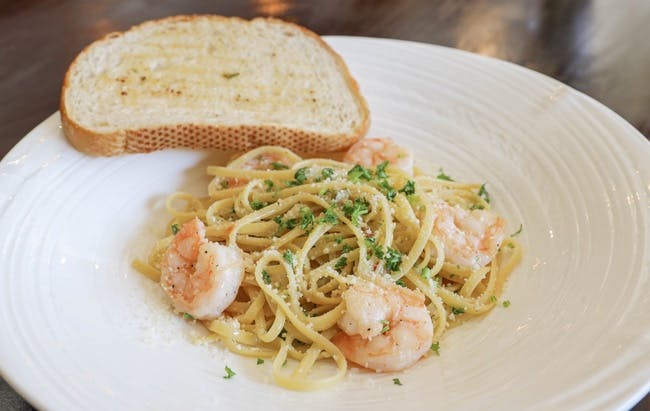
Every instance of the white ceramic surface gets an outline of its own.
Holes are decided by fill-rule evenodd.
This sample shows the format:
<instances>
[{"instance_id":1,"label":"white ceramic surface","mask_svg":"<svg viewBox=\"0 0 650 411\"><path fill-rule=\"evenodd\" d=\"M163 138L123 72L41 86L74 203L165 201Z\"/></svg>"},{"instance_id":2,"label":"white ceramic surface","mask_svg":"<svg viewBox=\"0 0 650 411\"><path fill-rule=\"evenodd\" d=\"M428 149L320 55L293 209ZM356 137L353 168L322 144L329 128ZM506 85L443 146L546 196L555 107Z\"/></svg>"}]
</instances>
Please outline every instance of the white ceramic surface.
<instances>
[{"instance_id":1,"label":"white ceramic surface","mask_svg":"<svg viewBox=\"0 0 650 411\"><path fill-rule=\"evenodd\" d=\"M440 167L458 180L487 182L495 208L507 218L512 232L522 223L525 258L507 284L504 297L512 302L509 308L499 307L483 318L451 330L441 342L441 357L432 356L403 373L382 375L352 370L344 383L329 391L305 393L285 391L269 382L269 362L261 366L212 346L197 346L190 342L197 330L172 314L160 290L129 267L133 257L143 257L168 220L162 209L164 196L178 188L201 193L207 182L203 167L216 159L211 153L177 150L112 158L89 158L71 149L62 135L56 113L31 132L0 162L0 369L3 376L36 407L55 410L298 409L468 409L625 409L645 395L650 383L650 218L650 144L632 127L604 106L556 81L514 65L450 49L420 44L376 39L329 37L328 41L343 55L373 110L371 136L391 136L416 151L419 164L436 171ZM238 373L230 380L222 379L225 364ZM392 385L393 377L400 377L403 386Z\"/></svg>"}]
</instances>

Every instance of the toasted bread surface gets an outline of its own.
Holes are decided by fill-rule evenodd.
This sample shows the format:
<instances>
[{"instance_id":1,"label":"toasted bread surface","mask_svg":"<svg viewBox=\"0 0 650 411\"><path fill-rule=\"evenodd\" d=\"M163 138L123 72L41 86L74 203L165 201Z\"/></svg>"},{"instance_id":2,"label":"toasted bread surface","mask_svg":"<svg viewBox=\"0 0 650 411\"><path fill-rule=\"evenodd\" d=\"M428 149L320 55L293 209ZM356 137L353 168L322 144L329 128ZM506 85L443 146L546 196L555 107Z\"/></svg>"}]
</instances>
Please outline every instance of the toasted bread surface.
<instances>
[{"instance_id":1,"label":"toasted bread surface","mask_svg":"<svg viewBox=\"0 0 650 411\"><path fill-rule=\"evenodd\" d=\"M237 18L202 16L178 16L143 23L122 33L112 33L86 47L70 66L63 82L60 107L63 130L70 142L80 150L92 155L115 155L179 147L246 150L262 145L281 145L297 151L336 151L346 148L363 136L368 129L370 118L366 102L342 59L318 36L305 28L275 19L259 18L248 21Z\"/></svg>"}]
</instances>

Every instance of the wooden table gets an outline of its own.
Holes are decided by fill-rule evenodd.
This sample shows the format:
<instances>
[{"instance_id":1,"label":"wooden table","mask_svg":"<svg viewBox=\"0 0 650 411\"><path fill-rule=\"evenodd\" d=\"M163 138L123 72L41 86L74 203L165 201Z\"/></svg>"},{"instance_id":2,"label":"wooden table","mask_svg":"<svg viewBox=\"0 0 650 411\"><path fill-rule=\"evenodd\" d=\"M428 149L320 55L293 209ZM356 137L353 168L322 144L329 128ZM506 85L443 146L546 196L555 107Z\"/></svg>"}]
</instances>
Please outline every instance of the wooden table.
<instances>
[{"instance_id":1,"label":"wooden table","mask_svg":"<svg viewBox=\"0 0 650 411\"><path fill-rule=\"evenodd\" d=\"M117 1L113 0L4 0L0 6L0 157L4 156L26 133L57 109L61 80L69 63L85 45L109 32L123 30L141 21L179 14L210 13L245 17L274 16L299 23L319 33L384 37L418 41L454 47L510 61L551 76L595 98L618 113L650 139L650 2L646 0L387 0L331 0L327 1L239 0L156 1L150 0ZM0 410L33 409L0 378ZM646 396L634 409L650 411L650 396Z\"/></svg>"}]
</instances>

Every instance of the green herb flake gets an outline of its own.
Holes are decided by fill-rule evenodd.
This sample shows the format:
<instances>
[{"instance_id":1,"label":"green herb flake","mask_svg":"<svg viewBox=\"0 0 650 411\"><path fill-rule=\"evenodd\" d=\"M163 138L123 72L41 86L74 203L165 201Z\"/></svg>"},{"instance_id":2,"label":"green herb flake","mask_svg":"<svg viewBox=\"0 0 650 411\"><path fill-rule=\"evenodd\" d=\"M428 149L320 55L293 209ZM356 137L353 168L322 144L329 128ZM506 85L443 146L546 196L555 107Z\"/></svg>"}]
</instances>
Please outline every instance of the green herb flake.
<instances>
[{"instance_id":1,"label":"green herb flake","mask_svg":"<svg viewBox=\"0 0 650 411\"><path fill-rule=\"evenodd\" d=\"M346 267L348 262L347 259L347 257L343 256L337 261L334 267L337 271L339 271Z\"/></svg>"},{"instance_id":2,"label":"green herb flake","mask_svg":"<svg viewBox=\"0 0 650 411\"><path fill-rule=\"evenodd\" d=\"M256 365L259 365L264 364L264 360L260 358L257 358L256 363Z\"/></svg>"},{"instance_id":3,"label":"green herb flake","mask_svg":"<svg viewBox=\"0 0 650 411\"><path fill-rule=\"evenodd\" d=\"M431 279L432 277L432 272L430 268L428 267L424 267L421 272L421 277L426 280L427 279Z\"/></svg>"},{"instance_id":4,"label":"green herb flake","mask_svg":"<svg viewBox=\"0 0 650 411\"><path fill-rule=\"evenodd\" d=\"M381 332L383 334L387 333L390 329L389 321L387 320L381 320L381 324L383 325Z\"/></svg>"},{"instance_id":5,"label":"green herb flake","mask_svg":"<svg viewBox=\"0 0 650 411\"><path fill-rule=\"evenodd\" d=\"M398 285L403 287L407 287L407 286L403 278L401 278L395 282Z\"/></svg>"},{"instance_id":6,"label":"green herb flake","mask_svg":"<svg viewBox=\"0 0 650 411\"><path fill-rule=\"evenodd\" d=\"M469 210L483 210L485 207L483 205L479 204L474 204L469 207Z\"/></svg>"},{"instance_id":7,"label":"green herb flake","mask_svg":"<svg viewBox=\"0 0 650 411\"><path fill-rule=\"evenodd\" d=\"M508 300L506 300L502 302L502 304L504 308L508 308L511 304L512 303Z\"/></svg>"},{"instance_id":8,"label":"green herb flake","mask_svg":"<svg viewBox=\"0 0 650 411\"><path fill-rule=\"evenodd\" d=\"M440 346L439 342L436 342L431 345L430 349L439 356L440 354L439 349L440 351Z\"/></svg>"},{"instance_id":9,"label":"green herb flake","mask_svg":"<svg viewBox=\"0 0 650 411\"><path fill-rule=\"evenodd\" d=\"M465 313L465 310L462 308L452 307L452 310L451 310L454 315L457 315Z\"/></svg>"},{"instance_id":10,"label":"green herb flake","mask_svg":"<svg viewBox=\"0 0 650 411\"><path fill-rule=\"evenodd\" d=\"M411 195L415 194L415 182L412 180L408 180L406 184L398 191L405 194L406 195Z\"/></svg>"},{"instance_id":11,"label":"green herb flake","mask_svg":"<svg viewBox=\"0 0 650 411\"><path fill-rule=\"evenodd\" d=\"M384 255L384 261L386 262L385 267L390 271L398 271L402 261L402 256L400 252L388 246Z\"/></svg>"},{"instance_id":12,"label":"green herb flake","mask_svg":"<svg viewBox=\"0 0 650 411\"><path fill-rule=\"evenodd\" d=\"M387 180L382 180L380 181L379 181L378 185L382 192L387 198L389 201L393 201L397 194L397 191L389 184Z\"/></svg>"},{"instance_id":13,"label":"green herb flake","mask_svg":"<svg viewBox=\"0 0 650 411\"><path fill-rule=\"evenodd\" d=\"M497 297L494 295L493 294L490 298L490 302L495 303L497 302Z\"/></svg>"},{"instance_id":14,"label":"green herb flake","mask_svg":"<svg viewBox=\"0 0 650 411\"><path fill-rule=\"evenodd\" d=\"M238 72L233 72L229 73L223 73L222 76L227 79L231 79L240 75L240 73Z\"/></svg>"},{"instance_id":15,"label":"green herb flake","mask_svg":"<svg viewBox=\"0 0 650 411\"><path fill-rule=\"evenodd\" d=\"M337 235L334 239L334 240L336 244L340 244L343 240L344 239L342 235Z\"/></svg>"},{"instance_id":16,"label":"green herb flake","mask_svg":"<svg viewBox=\"0 0 650 411\"><path fill-rule=\"evenodd\" d=\"M264 182L266 188L266 192L270 192L274 189L275 185L273 181L268 179L264 180Z\"/></svg>"},{"instance_id":17,"label":"green herb flake","mask_svg":"<svg viewBox=\"0 0 650 411\"><path fill-rule=\"evenodd\" d=\"M298 225L299 221L297 218L294 218L287 220L284 222L284 226L289 230L293 229L294 228Z\"/></svg>"},{"instance_id":18,"label":"green herb flake","mask_svg":"<svg viewBox=\"0 0 650 411\"><path fill-rule=\"evenodd\" d=\"M180 230L180 228L178 224L172 224L171 226L171 230L174 235L176 235Z\"/></svg>"},{"instance_id":19,"label":"green herb flake","mask_svg":"<svg viewBox=\"0 0 650 411\"><path fill-rule=\"evenodd\" d=\"M225 179L220 182L220 186L222 189L226 189L229 188L229 181L226 179Z\"/></svg>"},{"instance_id":20,"label":"green herb flake","mask_svg":"<svg viewBox=\"0 0 650 411\"><path fill-rule=\"evenodd\" d=\"M323 217L320 218L318 222L320 223L331 224L333 225L338 223L338 217L333 207L330 207L324 212Z\"/></svg>"},{"instance_id":21,"label":"green herb flake","mask_svg":"<svg viewBox=\"0 0 650 411\"><path fill-rule=\"evenodd\" d=\"M262 278L265 284L271 284L271 278L267 271L266 270L262 270Z\"/></svg>"},{"instance_id":22,"label":"green herb flake","mask_svg":"<svg viewBox=\"0 0 650 411\"><path fill-rule=\"evenodd\" d=\"M488 203L490 203L490 196L488 192L485 188L485 185L487 184L482 184L478 192L478 195L482 198Z\"/></svg>"},{"instance_id":23,"label":"green herb flake","mask_svg":"<svg viewBox=\"0 0 650 411\"><path fill-rule=\"evenodd\" d=\"M394 385L397 385L402 386L402 384L399 378L393 378L392 380Z\"/></svg>"},{"instance_id":24,"label":"green herb flake","mask_svg":"<svg viewBox=\"0 0 650 411\"><path fill-rule=\"evenodd\" d=\"M362 180L366 181L370 181L372 178L372 171L358 164L357 164L349 170L347 174L348 180L352 182L358 182Z\"/></svg>"},{"instance_id":25,"label":"green herb flake","mask_svg":"<svg viewBox=\"0 0 650 411\"><path fill-rule=\"evenodd\" d=\"M194 317L191 315L187 313L184 313L183 316L185 319L190 320L194 320Z\"/></svg>"},{"instance_id":26,"label":"green herb flake","mask_svg":"<svg viewBox=\"0 0 650 411\"><path fill-rule=\"evenodd\" d=\"M364 242L366 246L369 250L370 251L370 255L374 255L381 259L384 255L384 253L381 246L377 244L376 243L376 238L365 238Z\"/></svg>"},{"instance_id":27,"label":"green herb flake","mask_svg":"<svg viewBox=\"0 0 650 411\"><path fill-rule=\"evenodd\" d=\"M290 168L286 165L282 163L278 162L273 162L270 164L273 170L283 170L288 169Z\"/></svg>"},{"instance_id":28,"label":"green herb flake","mask_svg":"<svg viewBox=\"0 0 650 411\"><path fill-rule=\"evenodd\" d=\"M326 180L330 178L334 175L334 169L330 168L325 168L321 170L321 178L324 180Z\"/></svg>"},{"instance_id":29,"label":"green herb flake","mask_svg":"<svg viewBox=\"0 0 650 411\"><path fill-rule=\"evenodd\" d=\"M346 244L344 244L342 248L342 253L347 253L352 250L352 247L350 245Z\"/></svg>"},{"instance_id":30,"label":"green herb flake","mask_svg":"<svg viewBox=\"0 0 650 411\"><path fill-rule=\"evenodd\" d=\"M385 170L389 164L388 160L381 163L376 167L376 174L377 178L381 179L385 179L388 177Z\"/></svg>"},{"instance_id":31,"label":"green herb flake","mask_svg":"<svg viewBox=\"0 0 650 411\"><path fill-rule=\"evenodd\" d=\"M304 207L300 209L301 220L300 225L300 226L303 230L307 230L310 226L313 226L314 222L314 217L313 213L311 209L307 207Z\"/></svg>"},{"instance_id":32,"label":"green herb flake","mask_svg":"<svg viewBox=\"0 0 650 411\"><path fill-rule=\"evenodd\" d=\"M305 183L307 179L307 173L309 169L307 167L303 167L303 168L298 169L294 175L294 178L298 185L301 185Z\"/></svg>"},{"instance_id":33,"label":"green herb flake","mask_svg":"<svg viewBox=\"0 0 650 411\"><path fill-rule=\"evenodd\" d=\"M290 250L286 250L283 254L283 256L282 256L285 262L286 262L292 266L294 265L294 255Z\"/></svg>"},{"instance_id":34,"label":"green herb flake","mask_svg":"<svg viewBox=\"0 0 650 411\"><path fill-rule=\"evenodd\" d=\"M453 182L454 181L449 175L445 174L443 169L441 167L439 170L439 174L435 177L440 180L449 181Z\"/></svg>"},{"instance_id":35,"label":"green herb flake","mask_svg":"<svg viewBox=\"0 0 650 411\"><path fill-rule=\"evenodd\" d=\"M225 366L225 369L226 375L222 377L225 379L229 379L236 375L236 373L231 369L227 366Z\"/></svg>"},{"instance_id":36,"label":"green herb flake","mask_svg":"<svg viewBox=\"0 0 650 411\"><path fill-rule=\"evenodd\" d=\"M522 232L523 227L523 223L522 225L521 223L517 231L510 235L510 237L514 237L518 235Z\"/></svg>"},{"instance_id":37,"label":"green herb flake","mask_svg":"<svg viewBox=\"0 0 650 411\"><path fill-rule=\"evenodd\" d=\"M263 208L267 205L267 203L254 200L250 204L252 209L255 210L259 210Z\"/></svg>"},{"instance_id":38,"label":"green herb flake","mask_svg":"<svg viewBox=\"0 0 650 411\"><path fill-rule=\"evenodd\" d=\"M285 367L287 363L287 359L286 358L282 364L282 367Z\"/></svg>"},{"instance_id":39,"label":"green herb flake","mask_svg":"<svg viewBox=\"0 0 650 411\"><path fill-rule=\"evenodd\" d=\"M345 214L351 221L355 226L359 226L361 216L369 213L368 204L365 200L358 198L352 202L348 202L343 206L343 210Z\"/></svg>"}]
</instances>

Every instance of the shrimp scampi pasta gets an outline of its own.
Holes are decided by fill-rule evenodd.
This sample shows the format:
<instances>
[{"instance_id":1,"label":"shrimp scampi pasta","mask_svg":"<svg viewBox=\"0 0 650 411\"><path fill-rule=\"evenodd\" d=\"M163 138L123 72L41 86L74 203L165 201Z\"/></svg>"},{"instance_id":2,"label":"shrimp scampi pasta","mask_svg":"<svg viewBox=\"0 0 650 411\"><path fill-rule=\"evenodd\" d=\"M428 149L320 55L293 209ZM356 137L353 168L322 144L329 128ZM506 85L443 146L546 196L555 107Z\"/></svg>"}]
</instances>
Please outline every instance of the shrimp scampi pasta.
<instances>
[{"instance_id":1,"label":"shrimp scampi pasta","mask_svg":"<svg viewBox=\"0 0 650 411\"><path fill-rule=\"evenodd\" d=\"M400 371L437 351L445 330L471 317L483 314L497 306L504 282L521 257L521 246L506 231L506 221L490 210L490 198L484 185L455 182L444 173L427 175L414 168L412 153L387 139L366 139L352 146L340 162L331 158L303 158L284 148L273 146L255 148L223 166L209 166L206 171L212 178L204 198L177 191L168 198L166 206L172 217L165 237L156 242L147 260L135 260L136 269L160 284L177 312L200 323L209 331L207 341L216 341L237 354L271 361L275 383L293 390L323 389L343 380L349 363L378 372Z\"/></svg>"}]
</instances>

